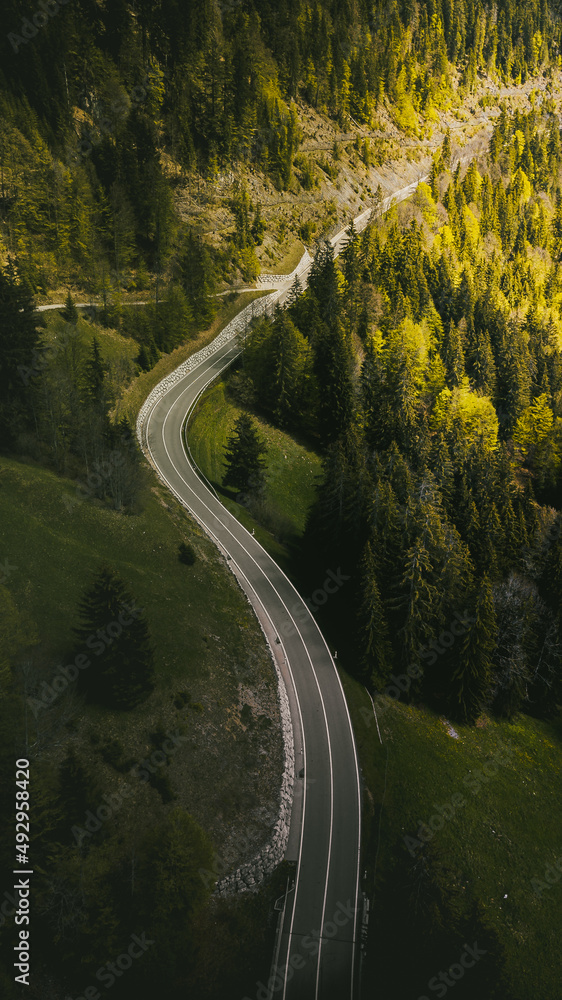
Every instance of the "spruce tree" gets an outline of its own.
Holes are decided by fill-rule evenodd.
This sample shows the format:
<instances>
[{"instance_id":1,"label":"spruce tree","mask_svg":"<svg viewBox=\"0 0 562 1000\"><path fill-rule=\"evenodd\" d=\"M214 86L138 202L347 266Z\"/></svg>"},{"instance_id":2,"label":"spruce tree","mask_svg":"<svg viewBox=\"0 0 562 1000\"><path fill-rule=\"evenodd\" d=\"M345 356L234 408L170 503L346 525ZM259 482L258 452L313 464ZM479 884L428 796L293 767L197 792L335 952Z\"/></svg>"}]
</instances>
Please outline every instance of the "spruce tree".
<instances>
[{"instance_id":1,"label":"spruce tree","mask_svg":"<svg viewBox=\"0 0 562 1000\"><path fill-rule=\"evenodd\" d=\"M369 526L372 533L372 546L377 555L377 579L383 593L387 612L389 608L389 600L395 586L402 553L404 529L401 510L391 484L383 475L375 479L375 485L370 498L370 503L367 508Z\"/></svg>"},{"instance_id":2,"label":"spruce tree","mask_svg":"<svg viewBox=\"0 0 562 1000\"><path fill-rule=\"evenodd\" d=\"M79 606L80 625L74 630L78 640L77 651L89 657L90 665L79 674L82 689L89 699L114 708L129 709L144 701L154 688L154 655L147 621L143 611L137 608L135 602L122 581L110 567L104 566L99 571L81 599Z\"/></svg>"},{"instance_id":3,"label":"spruce tree","mask_svg":"<svg viewBox=\"0 0 562 1000\"><path fill-rule=\"evenodd\" d=\"M143 343L140 347L136 362L143 371L149 371L152 365L146 345Z\"/></svg>"},{"instance_id":4,"label":"spruce tree","mask_svg":"<svg viewBox=\"0 0 562 1000\"><path fill-rule=\"evenodd\" d=\"M265 462L264 457L267 449L251 416L246 413L242 413L235 423L233 432L228 439L225 453L227 466L222 485L233 487L242 492L249 492L256 493L263 487L264 481Z\"/></svg>"},{"instance_id":5,"label":"spruce tree","mask_svg":"<svg viewBox=\"0 0 562 1000\"><path fill-rule=\"evenodd\" d=\"M427 547L422 538L418 537L413 546L409 548L405 555L398 603L401 607L403 624L399 632L401 642L403 663L408 664L414 661L419 654L420 649L426 646L441 626L439 615L441 597L435 583L434 567ZM426 538L430 545L432 539Z\"/></svg>"},{"instance_id":6,"label":"spruce tree","mask_svg":"<svg viewBox=\"0 0 562 1000\"><path fill-rule=\"evenodd\" d=\"M107 370L107 366L103 360L97 338L93 337L91 352L84 365L83 376L83 381L85 398L89 405L99 412L105 411L105 404L104 383Z\"/></svg>"},{"instance_id":7,"label":"spruce tree","mask_svg":"<svg viewBox=\"0 0 562 1000\"><path fill-rule=\"evenodd\" d=\"M450 388L461 385L462 381L465 376L465 371L464 354L461 335L459 330L452 320L451 320L445 333L441 354L447 373L447 381Z\"/></svg>"},{"instance_id":8,"label":"spruce tree","mask_svg":"<svg viewBox=\"0 0 562 1000\"><path fill-rule=\"evenodd\" d=\"M69 290L65 302L65 306L61 313L62 316L66 322L76 325L79 317L78 311L71 294Z\"/></svg>"},{"instance_id":9,"label":"spruce tree","mask_svg":"<svg viewBox=\"0 0 562 1000\"><path fill-rule=\"evenodd\" d=\"M350 340L346 335L339 320L334 320L320 330L315 343L314 368L320 390L319 397L319 420L321 437L324 443L329 443L345 433L352 421L354 415L355 397L353 377L353 357Z\"/></svg>"},{"instance_id":10,"label":"spruce tree","mask_svg":"<svg viewBox=\"0 0 562 1000\"><path fill-rule=\"evenodd\" d=\"M444 138L441 149L441 154L443 162L445 169L450 169L451 165L451 140L450 131L451 130L447 129Z\"/></svg>"},{"instance_id":11,"label":"spruce tree","mask_svg":"<svg viewBox=\"0 0 562 1000\"><path fill-rule=\"evenodd\" d=\"M468 352L468 363L467 368L469 376L473 382L475 389L488 396L494 396L496 388L496 369L488 331L479 328L472 334Z\"/></svg>"},{"instance_id":12,"label":"spruce tree","mask_svg":"<svg viewBox=\"0 0 562 1000\"><path fill-rule=\"evenodd\" d=\"M496 619L492 589L488 577L484 576L476 601L475 614L475 621L470 624L467 632L463 639L457 666L451 678L451 686L452 702L465 722L474 722L482 709L490 692L492 672L492 656L496 643Z\"/></svg>"},{"instance_id":13,"label":"spruce tree","mask_svg":"<svg viewBox=\"0 0 562 1000\"><path fill-rule=\"evenodd\" d=\"M392 651L389 639L389 631L377 578L377 567L371 539L366 545L361 567L361 603L358 616L360 653L361 660L366 677L375 688L383 686L387 681L392 665Z\"/></svg>"},{"instance_id":14,"label":"spruce tree","mask_svg":"<svg viewBox=\"0 0 562 1000\"><path fill-rule=\"evenodd\" d=\"M288 309L292 309L297 303L303 291L301 282L297 273L295 276L290 289L287 304Z\"/></svg>"},{"instance_id":15,"label":"spruce tree","mask_svg":"<svg viewBox=\"0 0 562 1000\"><path fill-rule=\"evenodd\" d=\"M4 269L0 269L0 439L4 444L12 439L16 432L20 420L26 420L26 407L24 403L26 388L39 369L37 357L38 335L35 326L34 308L32 299L25 282L18 280L14 266L10 264Z\"/></svg>"},{"instance_id":16,"label":"spruce tree","mask_svg":"<svg viewBox=\"0 0 562 1000\"><path fill-rule=\"evenodd\" d=\"M309 273L308 285L318 304L320 315L323 321L329 323L334 321L338 315L340 306L340 290L337 267L335 262L333 246L329 240L325 240L318 249Z\"/></svg>"},{"instance_id":17,"label":"spruce tree","mask_svg":"<svg viewBox=\"0 0 562 1000\"><path fill-rule=\"evenodd\" d=\"M214 297L217 280L212 252L201 236L197 234L190 228L185 237L183 245L179 254L177 266L181 282L187 298L197 329L203 329L211 323L216 312L216 301Z\"/></svg>"}]
</instances>

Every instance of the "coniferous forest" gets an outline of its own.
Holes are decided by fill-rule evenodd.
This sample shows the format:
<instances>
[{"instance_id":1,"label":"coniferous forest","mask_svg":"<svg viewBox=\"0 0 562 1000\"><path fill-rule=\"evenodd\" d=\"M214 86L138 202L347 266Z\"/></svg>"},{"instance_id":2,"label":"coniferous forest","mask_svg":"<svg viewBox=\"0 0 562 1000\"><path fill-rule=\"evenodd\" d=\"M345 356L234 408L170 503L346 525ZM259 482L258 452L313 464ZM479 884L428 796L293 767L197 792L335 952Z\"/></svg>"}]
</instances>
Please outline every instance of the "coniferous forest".
<instances>
[{"instance_id":1,"label":"coniferous forest","mask_svg":"<svg viewBox=\"0 0 562 1000\"><path fill-rule=\"evenodd\" d=\"M0 839L2 871L12 870L13 756L34 756L34 959L40 974L31 992L14 984L11 954L15 937L9 894L0 899L0 994L8 1000L115 996L240 1000L270 968L275 901L286 889L283 866L262 891L219 900L212 895L223 828L244 829L259 806L258 769L282 754L271 720L248 697L237 718L231 699L252 686L244 670L260 643L228 591L205 591L204 577L219 588L223 567L164 497L140 452L124 394L177 352L206 344L229 316L229 288L256 284L269 223L246 183L257 176L281 201L317 190L317 168L336 182L342 153L337 141L314 166L303 137L306 112L355 139L345 154L359 169L384 161L383 141L372 135L384 120L432 153L429 173L408 200L382 212L380 187L366 228L348 225L343 251L336 259L327 224L322 234L294 224L314 258L305 289L296 277L286 306L252 321L226 391L242 411L227 444L225 485L240 491L240 502L265 491L269 458L253 418L314 450L323 463L303 535L285 557L301 594L312 593L330 566L346 581L315 614L350 681L378 709L381 725L398 708L410 725L424 711L467 734L537 723L549 751L559 742L562 683L562 149L559 112L562 18L546 0L372 0L45 0L36 6L4 0L0 66L0 503L7 521L0 552L0 804L9 821ZM373 780L363 738L358 736L365 786L365 887L372 909L360 1000L373 996L378 982L397 1000L422 992L426 978L474 934L493 957L455 995L525 1000L506 939L525 943L529 912L517 913L502 936L458 859L419 838L417 813L409 832L387 797L388 748ZM206 772L221 725L243 744L228 788L210 809L200 793L187 802L173 768L177 746L201 747L199 789L217 779ZM446 110L476 104L479 86L489 82L506 97L478 97L483 110L493 107L485 142L467 156L440 122ZM181 192L208 187L234 177L220 232L185 216ZM176 582L191 581L179 653L171 638L179 605L164 587L172 557ZM12 530L19 564L36 561L35 580L20 587L6 556ZM207 706L190 696L191 679L212 688L213 720L205 730ZM144 957L121 977L109 961L138 947ZM102 802L119 820L87 827ZM64 659L64 698L48 686ZM236 768L250 774L256 789L235 789ZM412 966L399 986L393 978L405 952ZM508 99L538 80L523 108ZM37 311L37 304L61 300L57 315ZM226 651L237 683L223 686ZM127 725L145 750L130 753ZM241 857L225 849L224 875ZM41 598L54 620L36 621ZM96 668L79 674L86 649ZM35 515L38 495L45 499L42 525ZM90 314L76 307L81 300L99 304ZM160 771L138 762L162 756ZM150 607L150 588L167 594ZM531 869L542 876L544 850Z\"/></svg>"},{"instance_id":2,"label":"coniferous forest","mask_svg":"<svg viewBox=\"0 0 562 1000\"><path fill-rule=\"evenodd\" d=\"M507 717L521 708L545 716L560 705L560 616L558 576L561 439L560 401L561 381L558 232L562 201L557 182L560 160L559 124L546 109L525 115L499 116L487 157L450 173L447 150L435 156L430 183L419 185L406 225L391 217L357 235L352 227L338 263L328 242L319 248L306 292L284 313L255 327L245 352L245 374L261 407L284 426L308 429L319 436L325 453L325 480L309 519L303 553L313 581L321 571L328 551L354 582L334 598L340 602L342 645L354 638L353 656L358 676L375 691L383 691L412 664L406 685L409 696L425 698L457 718L474 721L484 705ZM461 604L471 621L459 652L430 647L430 639L447 630Z\"/></svg>"},{"instance_id":3,"label":"coniferous forest","mask_svg":"<svg viewBox=\"0 0 562 1000\"><path fill-rule=\"evenodd\" d=\"M378 106L389 100L404 127L415 125L417 113L430 120L452 93L454 80L466 94L474 87L478 72L495 72L516 85L545 65L557 62L561 25L545 2L484 4L470 0L420 3L253 3L207 0L188 3L78 0L66 6L51 3L36 27L18 0L7 0L3 10L6 30L0 71L2 240L6 251L18 257L19 271L34 293L80 276L84 287L98 294L147 269L162 274L174 263L174 279L188 300L195 324L201 318L189 275L195 265L205 269L205 252L193 234L183 231L174 211L170 180L176 170L215 172L232 163L251 161L284 189L291 183L300 134L295 99L300 98L344 123L369 123ZM242 228L233 244L214 265L228 275L234 259L252 250Z\"/></svg>"}]
</instances>

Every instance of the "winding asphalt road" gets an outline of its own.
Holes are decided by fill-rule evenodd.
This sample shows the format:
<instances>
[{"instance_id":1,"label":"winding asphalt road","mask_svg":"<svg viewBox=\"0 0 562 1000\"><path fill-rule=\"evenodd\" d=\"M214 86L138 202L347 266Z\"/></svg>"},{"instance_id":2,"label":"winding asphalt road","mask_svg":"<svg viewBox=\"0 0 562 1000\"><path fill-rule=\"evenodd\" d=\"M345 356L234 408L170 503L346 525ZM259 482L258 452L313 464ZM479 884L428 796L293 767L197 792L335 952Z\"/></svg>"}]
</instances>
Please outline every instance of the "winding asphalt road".
<instances>
[{"instance_id":1,"label":"winding asphalt road","mask_svg":"<svg viewBox=\"0 0 562 1000\"><path fill-rule=\"evenodd\" d=\"M356 997L361 801L359 769L350 718L338 673L326 644L310 611L277 564L204 485L188 458L182 436L185 420L203 390L241 351L236 342L228 342L202 361L156 401L144 419L143 444L159 475L227 556L249 596L267 615L284 651L298 715L295 729L301 733L305 774L300 839L294 889L288 893L278 943L272 995L294 1000L352 1000ZM326 575L328 590L344 584L333 566L333 576ZM256 998L266 1000L268 992L256 983Z\"/></svg>"},{"instance_id":2,"label":"winding asphalt road","mask_svg":"<svg viewBox=\"0 0 562 1000\"><path fill-rule=\"evenodd\" d=\"M183 427L203 391L241 352L236 338L252 314L287 300L294 275L272 281L276 291L247 308L209 345L165 379L149 396L138 415L137 430L143 450L168 488L197 520L226 557L272 639L288 693L295 736L296 784L288 859L296 861L296 875L285 896L279 921L274 960L268 984L256 983L255 1000L358 1000L359 956L362 898L360 889L361 831L361 780L351 720L337 668L313 615L285 574L253 536L227 510L201 479L186 450ZM326 576L317 585L328 593L347 582L339 577L339 567L326 566ZM417 182L385 198L381 211L413 194ZM311 258L306 253L298 272L302 287L306 287ZM331 240L336 257L345 246L346 234L344 229ZM369 209L354 220L357 232L367 227L371 214Z\"/></svg>"},{"instance_id":3,"label":"winding asphalt road","mask_svg":"<svg viewBox=\"0 0 562 1000\"><path fill-rule=\"evenodd\" d=\"M356 748L348 707L335 663L312 614L282 570L249 532L230 514L202 480L185 449L184 426L202 392L241 352L236 336L241 326L234 321L211 346L189 361L185 375L180 369L155 389L142 408L137 428L143 449L165 484L199 522L226 557L263 622L266 615L276 643L281 646L294 730L302 747L296 746L297 771L303 765L302 795L295 799L298 822L295 878L283 902L271 975L267 984L256 983L256 1000L358 1000L359 948L362 914L362 896L360 890L361 831L361 783ZM286 300L294 275L290 276L267 298L253 304L257 312ZM330 592L347 582L338 577L339 567L326 567L326 578L318 581L318 588ZM384 199L381 211L410 196L418 186L416 182ZM305 288L312 259L306 254L298 271L301 284ZM346 235L344 229L331 240L336 256L345 247ZM369 209L354 220L358 232L367 226L371 214ZM295 844L294 815L291 841Z\"/></svg>"},{"instance_id":4,"label":"winding asphalt road","mask_svg":"<svg viewBox=\"0 0 562 1000\"><path fill-rule=\"evenodd\" d=\"M290 839L297 844L295 879L285 897L279 924L272 974L267 984L256 983L255 1000L357 1000L362 898L360 891L361 818L361 782L352 725L338 672L326 643L308 607L274 560L208 489L189 459L184 440L184 425L201 393L241 352L233 329L231 338L226 329L213 345L191 360L188 372L156 388L144 405L138 427L142 447L162 479L224 553L262 620L266 615L277 644L282 650L294 731L301 746L295 746L298 772L303 779L297 807L300 829ZM318 581L318 588L332 593L347 582L339 577L339 567L326 566L326 578ZM292 275L268 298L267 305L282 304L289 293ZM382 210L415 191L415 183L385 200ZM345 230L332 239L336 256L345 244ZM299 273L302 286L306 286L310 257L305 258ZM368 224L369 210L354 220L358 232ZM262 310L264 301L259 299L254 308Z\"/></svg>"}]
</instances>

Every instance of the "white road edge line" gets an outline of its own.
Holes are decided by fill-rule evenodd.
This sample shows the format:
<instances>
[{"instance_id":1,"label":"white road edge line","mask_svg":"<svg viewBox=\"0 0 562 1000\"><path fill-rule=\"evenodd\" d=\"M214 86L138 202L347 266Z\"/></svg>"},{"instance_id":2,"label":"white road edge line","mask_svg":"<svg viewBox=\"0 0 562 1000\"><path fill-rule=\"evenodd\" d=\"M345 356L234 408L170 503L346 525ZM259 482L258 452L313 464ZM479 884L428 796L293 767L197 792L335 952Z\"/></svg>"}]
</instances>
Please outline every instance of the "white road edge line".
<instances>
[{"instance_id":1,"label":"white road edge line","mask_svg":"<svg viewBox=\"0 0 562 1000\"><path fill-rule=\"evenodd\" d=\"M226 531L242 548L246 554L266 580L284 608L299 637L313 673L322 706L329 752L330 780L330 823L328 856L321 925L322 928L324 924L325 909L330 870L331 854L333 834L333 759L330 735L324 699L316 671L306 643L296 622L274 584L269 579L257 561L244 544L236 539L228 524L224 523L220 517L212 511L202 499L198 497L194 490L184 478L182 474L175 464L169 452L165 438L165 428L172 410L170 409L167 413L162 426L161 433L162 441L170 464L186 487L200 502L209 512L211 516L215 517ZM288 956L290 951L299 883L301 862L305 809L303 803L303 815L301 835L301 841L299 849L299 862L297 872L295 888L295 899L292 911L288 945ZM180 434L180 443L187 463L189 464L189 457L184 444L183 427L197 400L208 384L216 378L218 374L228 366L229 361L204 384L190 406L181 425ZM317 979L315 995L315 1000L318 1000L318 996L322 939L321 936L317 966ZM178 405L183 395L191 388L198 379L193 379L180 394L174 402L174 406ZM154 407L147 418L147 445L154 463L156 464L148 439L150 420L154 411ZM249 535L244 526L240 526L264 552L275 565L277 569L280 569L272 558L254 537ZM294 586L281 569L282 574L300 601L304 604L303 600ZM162 401L173 388L177 388L177 382L161 398L158 402ZM285 975L283 995L283 1000L286 996L287 980ZM262 601L255 594L259 604L263 607ZM229 518L233 516L223 507ZM354 960L352 959L352 978ZM306 776L306 759L305 761L305 780ZM209 492L207 488L202 484L205 490ZM306 792L306 779L305 781L305 794ZM233 560L236 566L239 565Z\"/></svg>"},{"instance_id":2,"label":"white road edge line","mask_svg":"<svg viewBox=\"0 0 562 1000\"><path fill-rule=\"evenodd\" d=\"M358 801L359 815L358 822L359 838L357 858L357 877L356 888L355 911L354 924L353 943L355 948L357 940L357 915L359 895L360 869L360 858L361 836L362 802L360 778L360 773L358 759L354 733L347 702L340 676L324 636L318 625L316 620L312 614L310 616L316 627L320 637L325 646L330 658L331 663L334 668L341 691L343 700L346 710L353 745L358 787ZM222 366L220 370L212 376L201 390L197 397L194 399L190 409L186 415L184 422L184 426L187 424L190 414L195 406L198 399L207 386L219 376L232 362L241 352L238 350L232 359ZM296 589L278 564L275 564L277 568L293 588L302 602L303 600ZM353 1000L354 972L355 965L355 950L352 965L351 994ZM302 830L304 830L304 803L303 806L303 819ZM305 795L306 793L306 766L305 768ZM302 715L300 716L301 726L304 735L304 730L302 726ZM286 981L283 996L283 1000L285 1000ZM195 461L191 458L192 465L196 466ZM291 922L290 935L292 932L293 921ZM295 902L296 900L296 893L297 883L295 886ZM246 531L249 536L249 534L243 525L239 525ZM298 872L300 869L300 851L299 854L299 867ZM300 712L300 702L299 704L299 714ZM323 927L324 920L321 922ZM252 536L255 542L255 536ZM330 847L331 849L331 840ZM290 945L290 936L289 943ZM318 967L319 970L319 962Z\"/></svg>"}]
</instances>

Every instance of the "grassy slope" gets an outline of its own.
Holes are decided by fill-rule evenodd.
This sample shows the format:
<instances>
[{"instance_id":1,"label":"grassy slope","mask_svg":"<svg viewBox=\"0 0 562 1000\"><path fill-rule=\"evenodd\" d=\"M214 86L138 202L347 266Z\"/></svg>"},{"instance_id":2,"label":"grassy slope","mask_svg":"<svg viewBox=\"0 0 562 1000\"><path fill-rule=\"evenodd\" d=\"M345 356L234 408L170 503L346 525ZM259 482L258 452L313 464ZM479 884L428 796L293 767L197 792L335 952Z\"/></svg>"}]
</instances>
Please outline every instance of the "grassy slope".
<instances>
[{"instance_id":1,"label":"grassy slope","mask_svg":"<svg viewBox=\"0 0 562 1000\"><path fill-rule=\"evenodd\" d=\"M281 274L290 274L298 265L305 251L304 244L298 239L292 239L289 237L283 245L282 243L283 254L279 261L265 257L262 261L262 271L264 275L268 273Z\"/></svg>"},{"instance_id":2,"label":"grassy slope","mask_svg":"<svg viewBox=\"0 0 562 1000\"><path fill-rule=\"evenodd\" d=\"M553 1000L559 996L559 970L562 964L562 945L559 934L562 879L538 896L530 880L543 879L546 867L562 856L560 775L562 756L560 724L550 724L521 715L511 722L487 719L477 727L455 726L459 740L449 735L443 719L428 710L396 704L386 697L378 700L379 720L383 742L381 747L369 699L362 686L342 676L352 714L369 802L375 806L377 821L366 821L366 844L369 844L369 892L373 896L373 862L376 850L380 814L380 849L377 880L374 884L376 901L386 869L412 863L404 837L415 837L421 823L428 823L438 807L451 802L451 797L459 792L465 801L433 836L430 842L440 858L461 875L460 906L468 912L469 900L479 902L484 925L494 931L503 947L509 984L513 997ZM446 969L456 955L443 950L441 968ZM391 943L373 940L371 952L384 951ZM400 996L400 973L393 969L396 996ZM501 750L507 763L492 760ZM488 776L475 777L487 763ZM428 987L420 976L419 994ZM400 946L407 949L407 930ZM416 858L421 849L411 842ZM382 958L373 954L374 967Z\"/></svg>"},{"instance_id":3,"label":"grassy slope","mask_svg":"<svg viewBox=\"0 0 562 1000\"><path fill-rule=\"evenodd\" d=\"M256 511L256 520L234 500L236 491L228 489L222 490L222 498L226 505L245 526L252 530L274 558L287 567L287 551L283 543L293 544L302 536L308 510L314 499L314 487L321 473L321 462L319 456L287 434L262 419L255 418L261 433L267 444L266 495L264 509ZM235 422L241 411L229 398L222 380L205 394L188 428L188 441L192 455L198 466L216 488L221 488L224 471L224 449Z\"/></svg>"},{"instance_id":4,"label":"grassy slope","mask_svg":"<svg viewBox=\"0 0 562 1000\"><path fill-rule=\"evenodd\" d=\"M203 824L226 859L241 860L236 844L240 829L249 830L250 842L261 843L266 829L259 819L260 806L275 808L275 791L280 785L281 751L275 677L258 624L236 582L204 535L160 485L145 489L143 512L130 518L86 499L75 503L75 485L43 469L4 459L0 461L0 560L13 568L6 583L20 610L26 610L40 640L34 651L37 681L52 682L58 664L70 662L73 626L77 623L77 602L93 571L106 560L118 571L147 616L155 644L158 687L149 700L130 713L112 712L82 705L74 706L72 731L96 767L101 767L85 736L96 730L104 740L117 736L131 759L141 760L149 747L147 735L159 720L168 726L187 725L190 738L170 765L170 776L181 803ZM179 563L177 550L181 540L191 540L198 558L191 568ZM177 712L171 698L180 691L187 691L202 710ZM38 725L43 733L49 719L56 726L61 700L47 712L39 712ZM239 716L246 701L252 706L252 726L244 727ZM266 725L258 716L268 717L275 725ZM117 778L108 771L106 780L115 782ZM69 733L61 729L63 746Z\"/></svg>"},{"instance_id":5,"label":"grassy slope","mask_svg":"<svg viewBox=\"0 0 562 1000\"><path fill-rule=\"evenodd\" d=\"M267 295L269 291L256 291L230 295L219 299L219 311L210 327L169 354L164 354L150 371L140 373L123 392L116 408L117 418L127 417L133 425L144 401L156 385L195 352L209 344L238 313L241 309L257 298Z\"/></svg>"},{"instance_id":6,"label":"grassy slope","mask_svg":"<svg viewBox=\"0 0 562 1000\"><path fill-rule=\"evenodd\" d=\"M132 362L138 354L139 348L138 343L130 338L121 336L116 330L95 326L80 314L75 328L78 341L84 350L89 352L94 336L97 338L102 356L104 361L115 364L125 359ZM42 337L42 343L55 353L57 349L58 338L68 330L68 326L58 311L52 311L44 314L46 329Z\"/></svg>"}]
</instances>

